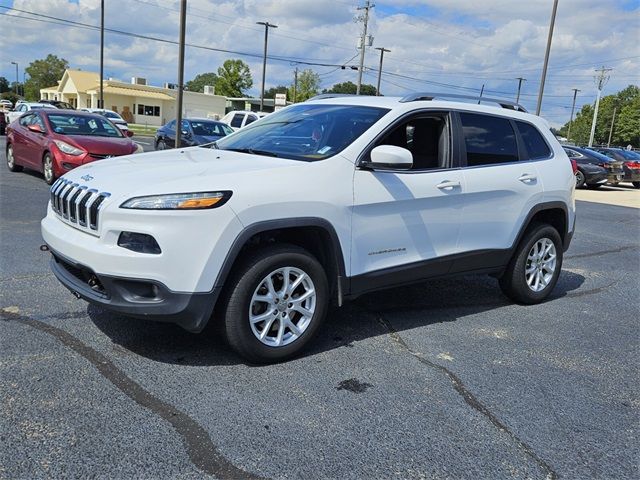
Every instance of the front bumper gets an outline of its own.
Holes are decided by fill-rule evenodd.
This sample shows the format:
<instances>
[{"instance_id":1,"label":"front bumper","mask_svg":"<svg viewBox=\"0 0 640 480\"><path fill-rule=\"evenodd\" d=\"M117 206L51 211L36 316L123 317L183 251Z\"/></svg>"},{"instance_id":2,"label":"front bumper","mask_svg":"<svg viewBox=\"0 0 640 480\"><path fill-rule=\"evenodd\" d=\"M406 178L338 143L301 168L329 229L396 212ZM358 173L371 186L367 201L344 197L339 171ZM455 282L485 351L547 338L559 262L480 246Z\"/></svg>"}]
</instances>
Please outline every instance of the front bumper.
<instances>
[{"instance_id":1,"label":"front bumper","mask_svg":"<svg viewBox=\"0 0 640 480\"><path fill-rule=\"evenodd\" d=\"M213 312L221 287L214 287L211 292L201 293L185 293L172 291L161 283L153 280L123 278L97 273L85 266L65 257L50 248L52 255L50 263L52 271L58 280L77 297L109 310L130 316L165 322L175 323L192 332L199 332L205 327Z\"/></svg>"}]
</instances>

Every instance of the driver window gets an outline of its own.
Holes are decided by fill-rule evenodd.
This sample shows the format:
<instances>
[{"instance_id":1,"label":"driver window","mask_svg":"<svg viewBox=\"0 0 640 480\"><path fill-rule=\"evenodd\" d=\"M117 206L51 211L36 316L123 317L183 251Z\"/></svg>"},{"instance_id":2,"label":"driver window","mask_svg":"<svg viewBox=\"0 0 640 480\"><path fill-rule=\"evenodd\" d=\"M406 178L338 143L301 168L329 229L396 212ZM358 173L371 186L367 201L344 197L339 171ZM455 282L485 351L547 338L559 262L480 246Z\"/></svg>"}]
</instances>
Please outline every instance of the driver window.
<instances>
[{"instance_id":1,"label":"driver window","mask_svg":"<svg viewBox=\"0 0 640 480\"><path fill-rule=\"evenodd\" d=\"M415 117L395 127L375 145L391 145L401 147L411 151L413 158L413 165L411 170L427 170L448 168L450 164L450 133L448 117L443 115Z\"/></svg>"}]
</instances>

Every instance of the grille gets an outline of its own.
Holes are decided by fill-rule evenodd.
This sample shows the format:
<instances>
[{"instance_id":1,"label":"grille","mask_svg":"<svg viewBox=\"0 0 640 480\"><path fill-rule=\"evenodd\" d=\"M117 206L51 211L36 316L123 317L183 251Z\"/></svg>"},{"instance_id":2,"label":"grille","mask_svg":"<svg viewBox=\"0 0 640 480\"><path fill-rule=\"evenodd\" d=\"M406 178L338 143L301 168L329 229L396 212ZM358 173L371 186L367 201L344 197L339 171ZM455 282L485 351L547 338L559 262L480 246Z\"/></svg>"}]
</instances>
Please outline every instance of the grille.
<instances>
[{"instance_id":1,"label":"grille","mask_svg":"<svg viewBox=\"0 0 640 480\"><path fill-rule=\"evenodd\" d=\"M106 192L102 192L74 182L60 178L52 186L50 191L51 203L52 208L59 218L77 228L93 234L97 234L99 219L100 209L104 202L111 194Z\"/></svg>"}]
</instances>

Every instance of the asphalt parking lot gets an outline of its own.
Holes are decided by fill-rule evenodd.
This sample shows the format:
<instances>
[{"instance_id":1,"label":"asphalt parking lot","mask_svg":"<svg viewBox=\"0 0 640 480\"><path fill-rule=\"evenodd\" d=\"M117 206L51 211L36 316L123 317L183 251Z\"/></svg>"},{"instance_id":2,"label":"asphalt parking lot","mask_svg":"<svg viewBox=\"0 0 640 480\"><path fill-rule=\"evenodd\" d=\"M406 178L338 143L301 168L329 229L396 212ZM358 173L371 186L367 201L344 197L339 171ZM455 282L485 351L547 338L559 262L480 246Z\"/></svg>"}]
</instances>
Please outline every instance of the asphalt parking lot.
<instances>
[{"instance_id":1,"label":"asphalt parking lot","mask_svg":"<svg viewBox=\"0 0 640 480\"><path fill-rule=\"evenodd\" d=\"M77 300L55 280L48 267L49 255L40 251L39 222L47 208L48 188L38 173L10 173L0 164L0 478L274 478L343 479L518 478L621 479L638 477L640 410L639 356L640 209L579 200L577 231L553 297L541 305L526 307L510 304L490 277L465 277L431 282L365 296L330 314L311 350L303 357L283 364L257 367L244 364L218 338L214 328L194 336L174 326L120 317ZM607 189L590 194L606 195Z\"/></svg>"}]
</instances>

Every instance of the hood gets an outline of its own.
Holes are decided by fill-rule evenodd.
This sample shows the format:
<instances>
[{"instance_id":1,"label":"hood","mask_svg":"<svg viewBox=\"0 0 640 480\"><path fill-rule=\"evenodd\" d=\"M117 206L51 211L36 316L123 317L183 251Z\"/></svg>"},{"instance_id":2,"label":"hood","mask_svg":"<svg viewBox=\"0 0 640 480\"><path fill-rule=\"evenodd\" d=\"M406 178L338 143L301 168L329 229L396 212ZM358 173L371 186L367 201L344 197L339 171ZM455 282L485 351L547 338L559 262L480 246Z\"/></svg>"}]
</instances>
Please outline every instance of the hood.
<instances>
[{"instance_id":1,"label":"hood","mask_svg":"<svg viewBox=\"0 0 640 480\"><path fill-rule=\"evenodd\" d=\"M135 143L128 138L114 137L80 136L82 135L68 135L60 137L60 139L89 152L90 154L101 155L110 155L117 156L132 154L136 149Z\"/></svg>"},{"instance_id":2,"label":"hood","mask_svg":"<svg viewBox=\"0 0 640 480\"><path fill-rule=\"evenodd\" d=\"M255 182L256 175L266 170L272 172L287 168L303 167L307 162L247 154L221 150L197 147L144 153L88 163L65 174L64 178L80 184L111 193L113 199L123 196L150 195L155 194L194 191L233 190L239 183L249 181Z\"/></svg>"}]
</instances>

